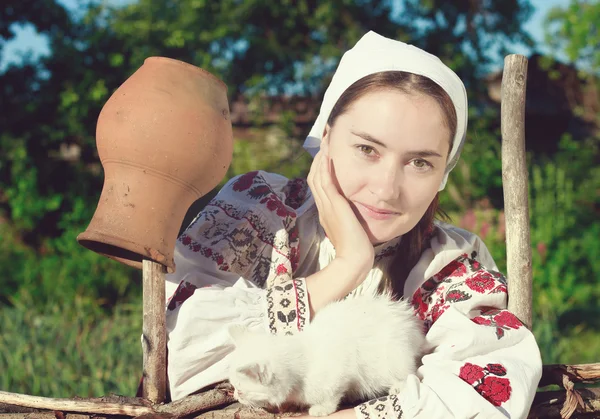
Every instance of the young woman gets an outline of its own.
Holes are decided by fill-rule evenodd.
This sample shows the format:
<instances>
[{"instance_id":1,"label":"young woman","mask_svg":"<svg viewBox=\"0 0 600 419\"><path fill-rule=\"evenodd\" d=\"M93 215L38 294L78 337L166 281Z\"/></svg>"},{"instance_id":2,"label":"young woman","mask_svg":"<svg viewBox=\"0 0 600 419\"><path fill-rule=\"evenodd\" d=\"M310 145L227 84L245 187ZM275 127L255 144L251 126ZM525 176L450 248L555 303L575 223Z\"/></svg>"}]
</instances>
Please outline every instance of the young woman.
<instances>
[{"instance_id":1,"label":"young woman","mask_svg":"<svg viewBox=\"0 0 600 419\"><path fill-rule=\"evenodd\" d=\"M458 159L465 137L468 109L465 89L459 78L436 57L412 46L369 32L344 55L325 95L318 118L304 146L315 157L307 180L292 180L259 170L230 180L180 237L175 250L176 273L167 276L168 378L172 399L177 399L227 378L227 356L233 348L226 328L233 323L275 334L299 334L321 308L335 300L390 289L412 302L416 315L423 321L430 350L422 359L422 365L400 394L366 402L353 409L339 411L332 416L352 418L414 418L526 417L541 376L541 358L533 334L507 309L507 285L482 241L474 234L435 220L439 194Z\"/></svg>"}]
</instances>

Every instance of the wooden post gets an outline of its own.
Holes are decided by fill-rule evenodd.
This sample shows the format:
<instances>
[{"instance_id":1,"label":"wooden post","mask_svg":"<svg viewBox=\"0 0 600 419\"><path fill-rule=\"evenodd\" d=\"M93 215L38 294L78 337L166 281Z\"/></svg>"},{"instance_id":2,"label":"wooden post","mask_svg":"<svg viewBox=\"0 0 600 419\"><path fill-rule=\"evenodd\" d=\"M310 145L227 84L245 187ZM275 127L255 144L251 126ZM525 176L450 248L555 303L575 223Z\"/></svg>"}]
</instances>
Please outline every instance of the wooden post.
<instances>
[{"instance_id":1,"label":"wooden post","mask_svg":"<svg viewBox=\"0 0 600 419\"><path fill-rule=\"evenodd\" d=\"M525 139L525 104L528 61L524 56L513 54L505 58L501 90L502 171L506 228L507 264L508 296L508 309L518 317L530 329L532 325L532 259L530 240L529 209L528 198L528 172L526 164Z\"/></svg>"},{"instance_id":2,"label":"wooden post","mask_svg":"<svg viewBox=\"0 0 600 419\"><path fill-rule=\"evenodd\" d=\"M163 403L166 395L166 328L165 305L165 276L166 270L163 265L149 260L143 260L143 382L143 396L155 403Z\"/></svg>"}]
</instances>

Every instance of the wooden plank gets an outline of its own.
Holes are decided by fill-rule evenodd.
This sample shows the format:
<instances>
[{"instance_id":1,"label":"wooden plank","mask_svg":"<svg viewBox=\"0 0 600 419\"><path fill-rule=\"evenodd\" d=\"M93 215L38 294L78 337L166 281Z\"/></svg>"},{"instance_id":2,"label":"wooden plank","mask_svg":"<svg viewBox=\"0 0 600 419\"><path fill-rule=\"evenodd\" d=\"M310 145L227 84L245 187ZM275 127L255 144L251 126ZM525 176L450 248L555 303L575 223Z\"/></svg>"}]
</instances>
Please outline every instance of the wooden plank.
<instances>
[{"instance_id":1,"label":"wooden plank","mask_svg":"<svg viewBox=\"0 0 600 419\"><path fill-rule=\"evenodd\" d=\"M518 317L530 329L532 325L532 272L528 196L528 172L526 164L525 141L525 102L528 62L525 56L513 54L506 57L502 82L501 105L502 159L502 172L506 229L507 263L508 296L508 309Z\"/></svg>"},{"instance_id":2,"label":"wooden plank","mask_svg":"<svg viewBox=\"0 0 600 419\"><path fill-rule=\"evenodd\" d=\"M143 396L155 404L164 402L166 394L166 328L165 305L165 278L166 268L161 264L148 260L143 260L143 388Z\"/></svg>"}]
</instances>

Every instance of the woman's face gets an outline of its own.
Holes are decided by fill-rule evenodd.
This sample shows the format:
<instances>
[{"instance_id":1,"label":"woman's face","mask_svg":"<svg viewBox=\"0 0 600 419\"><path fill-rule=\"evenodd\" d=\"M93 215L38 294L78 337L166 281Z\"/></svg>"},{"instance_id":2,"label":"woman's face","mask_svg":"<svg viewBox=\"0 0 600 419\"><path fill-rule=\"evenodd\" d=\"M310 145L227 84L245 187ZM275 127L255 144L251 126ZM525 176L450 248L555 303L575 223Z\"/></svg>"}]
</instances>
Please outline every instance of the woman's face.
<instances>
[{"instance_id":1,"label":"woman's face","mask_svg":"<svg viewBox=\"0 0 600 419\"><path fill-rule=\"evenodd\" d=\"M326 126L321 148L330 156L339 188L350 204L373 244L383 243L410 231L422 217L437 193L443 177L450 146L450 133L444 122L442 110L434 99L420 93L408 94L394 90L382 90L368 93L357 100L342 114L338 116L332 127Z\"/></svg>"}]
</instances>

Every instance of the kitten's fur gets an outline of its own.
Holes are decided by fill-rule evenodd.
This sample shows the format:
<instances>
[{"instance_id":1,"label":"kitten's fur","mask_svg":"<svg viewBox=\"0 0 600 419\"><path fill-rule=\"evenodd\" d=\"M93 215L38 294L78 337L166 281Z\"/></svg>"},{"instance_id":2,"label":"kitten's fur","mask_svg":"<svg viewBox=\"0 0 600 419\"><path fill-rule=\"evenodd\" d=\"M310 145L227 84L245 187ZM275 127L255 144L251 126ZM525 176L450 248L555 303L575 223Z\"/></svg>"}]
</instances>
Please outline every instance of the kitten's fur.
<instances>
[{"instance_id":1,"label":"kitten's fur","mask_svg":"<svg viewBox=\"0 0 600 419\"><path fill-rule=\"evenodd\" d=\"M395 394L401 390L408 375L416 372L424 346L424 338L422 324L415 316L409 304L405 300L395 301L388 295L373 297L357 297L330 304L319 311L312 322L302 332L292 336L277 336L266 333L252 333L239 326L234 326L228 329L236 347L230 358L230 382L236 389L235 396L241 403L258 407L280 407L286 402L308 408L311 416L326 416L336 411L342 398L347 402L368 400L387 394Z\"/></svg>"}]
</instances>

